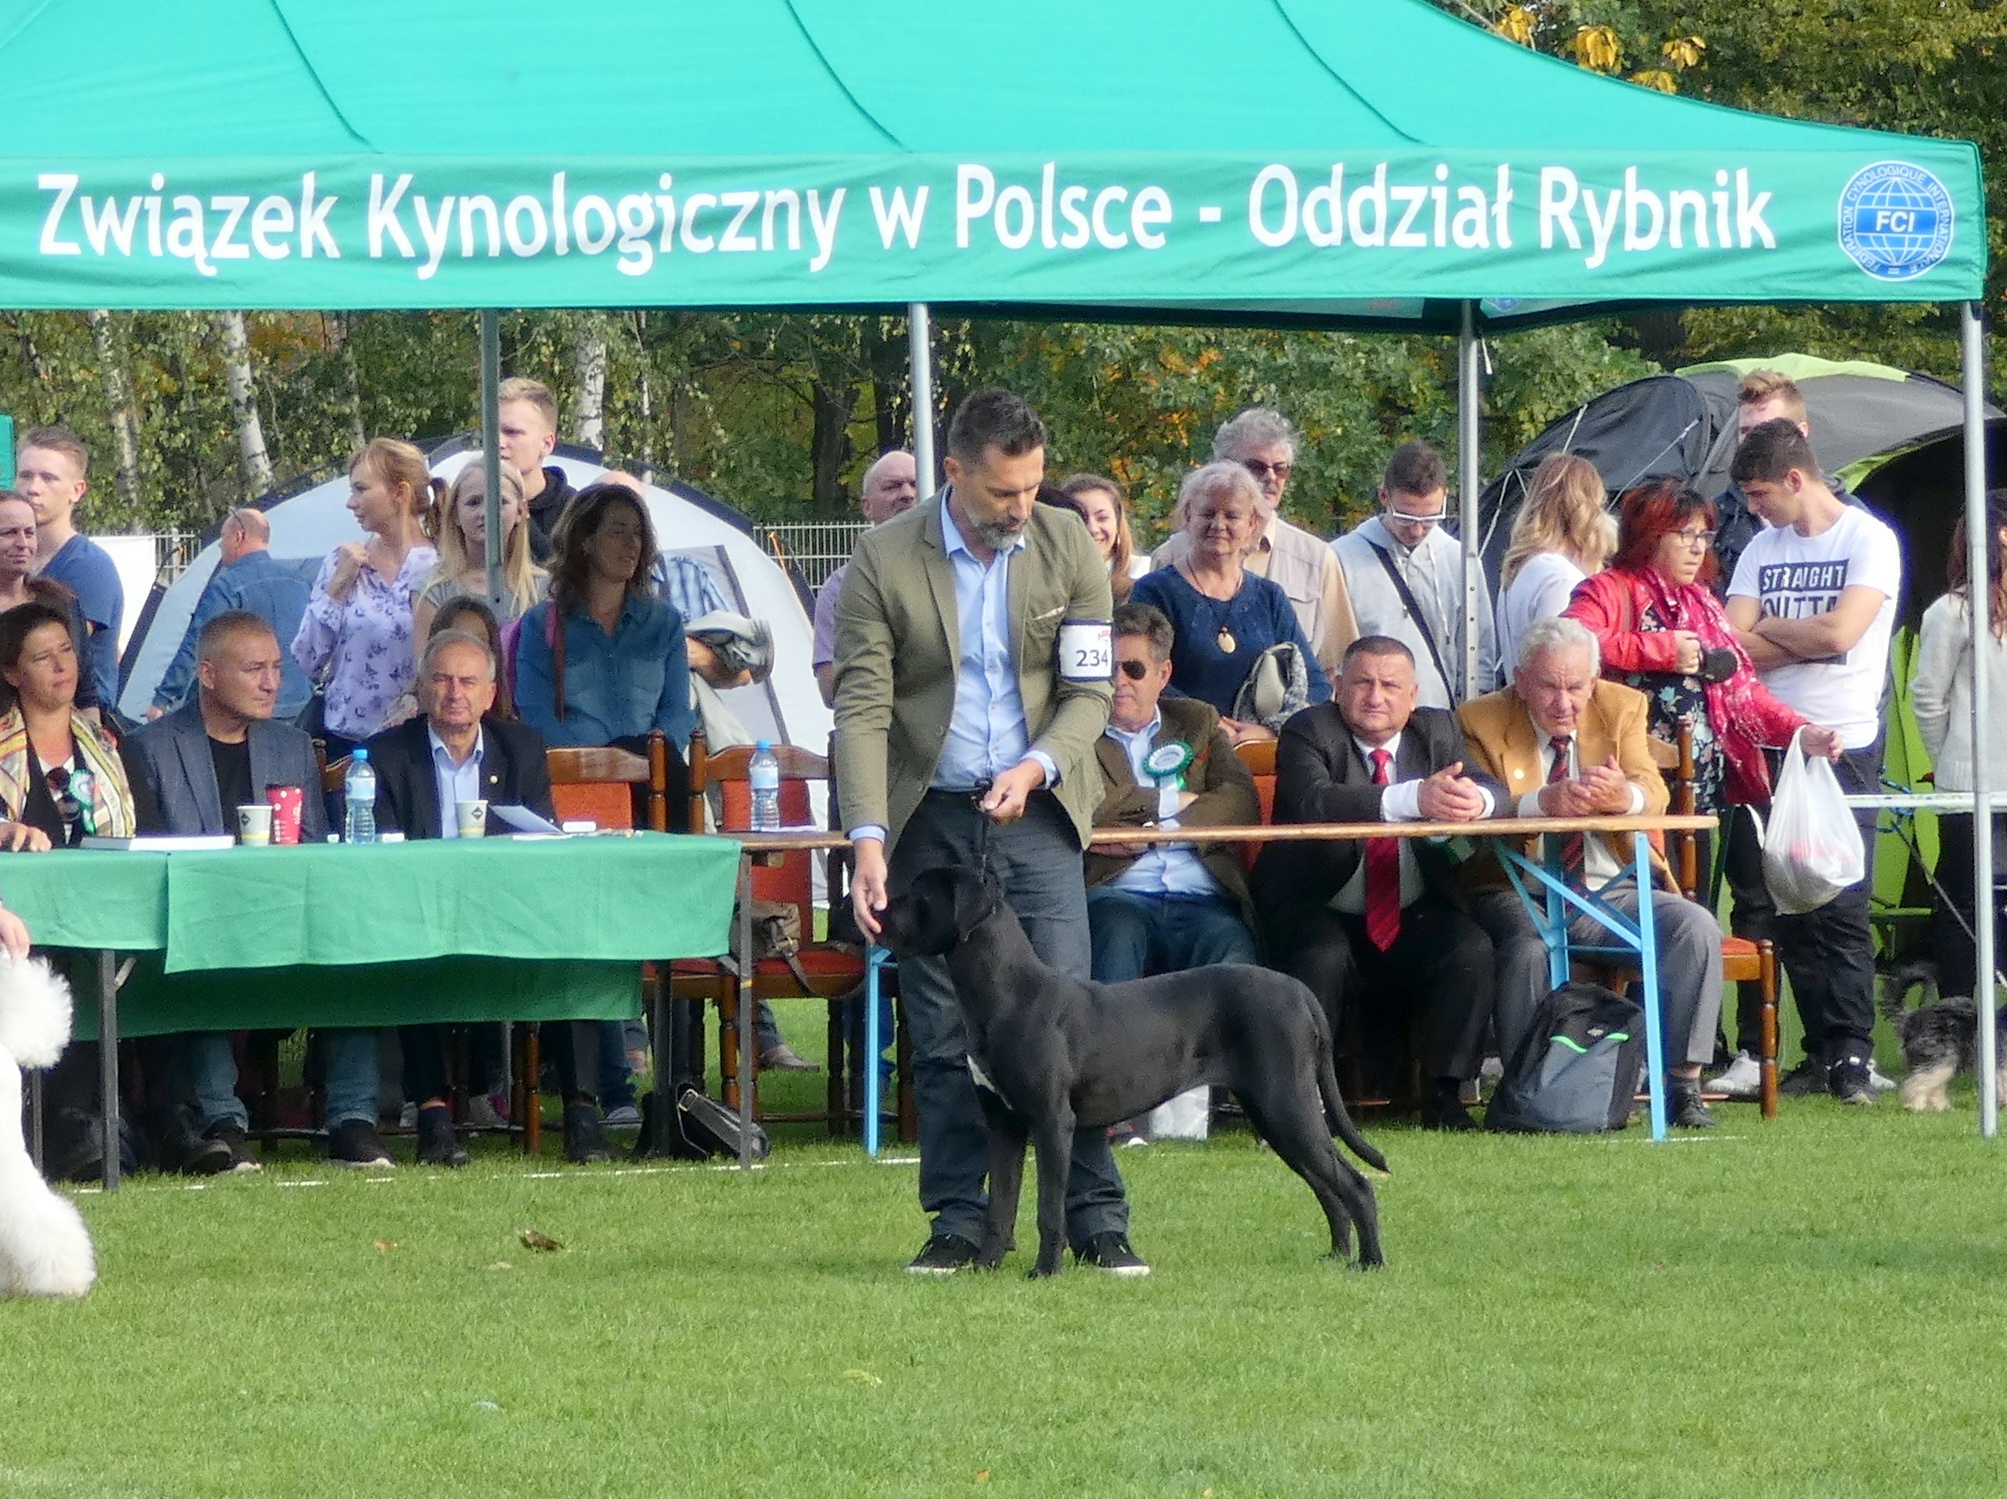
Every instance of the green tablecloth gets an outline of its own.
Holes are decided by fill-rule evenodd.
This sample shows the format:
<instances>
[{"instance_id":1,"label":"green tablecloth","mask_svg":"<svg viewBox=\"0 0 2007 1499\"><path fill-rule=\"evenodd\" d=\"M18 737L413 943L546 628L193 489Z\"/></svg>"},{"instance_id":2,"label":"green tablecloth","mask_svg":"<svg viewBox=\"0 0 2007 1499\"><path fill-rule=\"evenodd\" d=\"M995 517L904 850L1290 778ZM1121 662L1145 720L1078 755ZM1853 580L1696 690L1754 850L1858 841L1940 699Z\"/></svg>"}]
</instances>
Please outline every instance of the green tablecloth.
<instances>
[{"instance_id":1,"label":"green tablecloth","mask_svg":"<svg viewBox=\"0 0 2007 1499\"><path fill-rule=\"evenodd\" d=\"M168 857L166 971L317 966L472 955L522 959L645 960L718 954L728 949L739 845L724 838L646 834L637 836L530 840L424 840L397 845L326 845L174 854Z\"/></svg>"},{"instance_id":2,"label":"green tablecloth","mask_svg":"<svg viewBox=\"0 0 2007 1499\"><path fill-rule=\"evenodd\" d=\"M121 996L121 1034L315 1024L369 1026L436 1021L626 1018L638 1013L638 963L728 951L739 848L729 839L648 834L557 840L480 840L163 853L69 851L0 857L0 897L25 920L37 945L143 954ZM96 1034L90 980L79 974L78 1036Z\"/></svg>"}]
</instances>

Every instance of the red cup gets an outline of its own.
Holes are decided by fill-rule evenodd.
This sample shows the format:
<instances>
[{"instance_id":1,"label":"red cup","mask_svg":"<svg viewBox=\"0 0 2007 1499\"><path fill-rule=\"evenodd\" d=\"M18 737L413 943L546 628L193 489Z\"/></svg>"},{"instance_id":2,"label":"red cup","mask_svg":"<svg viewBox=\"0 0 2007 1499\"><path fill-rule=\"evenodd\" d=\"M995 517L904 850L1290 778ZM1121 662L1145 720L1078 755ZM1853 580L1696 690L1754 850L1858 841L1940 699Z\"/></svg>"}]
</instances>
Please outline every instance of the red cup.
<instances>
[{"instance_id":1,"label":"red cup","mask_svg":"<svg viewBox=\"0 0 2007 1499\"><path fill-rule=\"evenodd\" d=\"M272 843L276 845L296 845L300 842L304 795L302 788L295 786L272 786L267 789L266 800L273 809Z\"/></svg>"}]
</instances>

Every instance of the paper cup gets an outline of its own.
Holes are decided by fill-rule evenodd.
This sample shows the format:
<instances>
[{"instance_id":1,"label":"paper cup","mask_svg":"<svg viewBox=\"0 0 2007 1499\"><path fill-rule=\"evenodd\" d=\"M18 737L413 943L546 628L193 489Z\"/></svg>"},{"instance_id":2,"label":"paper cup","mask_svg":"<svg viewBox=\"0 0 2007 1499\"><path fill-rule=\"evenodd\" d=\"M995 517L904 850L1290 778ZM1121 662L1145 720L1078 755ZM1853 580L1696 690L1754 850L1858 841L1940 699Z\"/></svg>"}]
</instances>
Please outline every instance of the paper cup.
<instances>
[{"instance_id":1,"label":"paper cup","mask_svg":"<svg viewBox=\"0 0 2007 1499\"><path fill-rule=\"evenodd\" d=\"M268 846L272 840L274 809L269 803L241 804L237 809L239 843L245 846Z\"/></svg>"},{"instance_id":2,"label":"paper cup","mask_svg":"<svg viewBox=\"0 0 2007 1499\"><path fill-rule=\"evenodd\" d=\"M298 786L272 786L267 789L266 800L273 810L272 844L285 846L296 845L300 842L304 799L303 789Z\"/></svg>"},{"instance_id":3,"label":"paper cup","mask_svg":"<svg viewBox=\"0 0 2007 1499\"><path fill-rule=\"evenodd\" d=\"M456 827L460 838L476 838L485 836L488 810L488 802L484 799L475 799L455 802Z\"/></svg>"}]
</instances>

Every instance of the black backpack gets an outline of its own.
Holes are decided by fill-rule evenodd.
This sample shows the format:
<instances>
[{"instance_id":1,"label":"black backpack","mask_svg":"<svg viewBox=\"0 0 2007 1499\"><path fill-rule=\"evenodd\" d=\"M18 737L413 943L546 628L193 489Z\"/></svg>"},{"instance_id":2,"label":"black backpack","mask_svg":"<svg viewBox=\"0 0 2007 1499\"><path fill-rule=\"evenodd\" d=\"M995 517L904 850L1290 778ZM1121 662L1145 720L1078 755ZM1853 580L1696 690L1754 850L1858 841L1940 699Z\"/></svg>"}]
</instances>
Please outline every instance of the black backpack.
<instances>
[{"instance_id":1,"label":"black backpack","mask_svg":"<svg viewBox=\"0 0 2007 1499\"><path fill-rule=\"evenodd\" d=\"M1512 1056L1504 1058L1504 1074L1485 1114L1486 1128L1503 1132L1594 1132L1620 1130L1628 1125L1645 1058L1643 1015L1640 1005L1598 984L1571 983L1549 992L1536 1011L1534 1021Z\"/></svg>"}]
</instances>

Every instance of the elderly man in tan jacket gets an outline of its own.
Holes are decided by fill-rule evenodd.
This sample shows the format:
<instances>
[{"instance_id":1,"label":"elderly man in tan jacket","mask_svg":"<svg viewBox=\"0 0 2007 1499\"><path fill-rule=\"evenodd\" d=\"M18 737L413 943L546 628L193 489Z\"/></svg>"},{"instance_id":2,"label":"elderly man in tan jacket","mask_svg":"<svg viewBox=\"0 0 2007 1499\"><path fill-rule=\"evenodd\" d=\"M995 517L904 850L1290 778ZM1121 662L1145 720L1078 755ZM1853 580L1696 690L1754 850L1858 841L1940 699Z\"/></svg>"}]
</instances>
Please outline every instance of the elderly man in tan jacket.
<instances>
[{"instance_id":1,"label":"elderly man in tan jacket","mask_svg":"<svg viewBox=\"0 0 2007 1499\"><path fill-rule=\"evenodd\" d=\"M1111 597L1107 570L1086 530L1071 513L1034 503L1044 470L1045 428L1029 405L1004 390L971 394L949 425L943 494L868 532L859 543L836 606L836 774L855 854L852 905L862 931L875 937L885 901L927 868L982 867L998 882L1043 961L1082 980L1090 975L1090 946L1081 860L1102 786L1094 756L1111 698ZM917 1274L949 1274L975 1265L985 1214L986 1129L970 1075L962 1018L944 959L903 957L900 983L911 1037L920 1133L922 1207L932 1218L931 1237L907 1269ZM1077 1134L1067 1201L1068 1239L1081 1261L1120 1275L1148 1274L1127 1240L1127 1204L1103 1130Z\"/></svg>"},{"instance_id":2,"label":"elderly man in tan jacket","mask_svg":"<svg viewBox=\"0 0 2007 1499\"><path fill-rule=\"evenodd\" d=\"M1457 713L1478 769L1505 785L1519 816L1593 817L1663 813L1670 797L1648 749L1646 698L1638 691L1600 678L1598 640L1585 626L1564 615L1536 622L1523 633L1511 686L1465 704ZM1722 996L1721 930L1709 911L1679 894L1661 857L1654 851L1653 915L1668 1073L1668 1117L1677 1126L1706 1129L1716 1122L1700 1098L1700 1067L1711 1059ZM1494 856L1487 853L1459 870L1476 918L1492 939L1497 959L1495 1024L1501 1052L1511 1056L1550 986L1547 948ZM1561 860L1571 884L1595 894L1633 921L1641 901L1631 869L1631 834L1565 838ZM1577 913L1569 924L1570 941L1587 945L1607 945L1609 934L1592 917Z\"/></svg>"}]
</instances>

